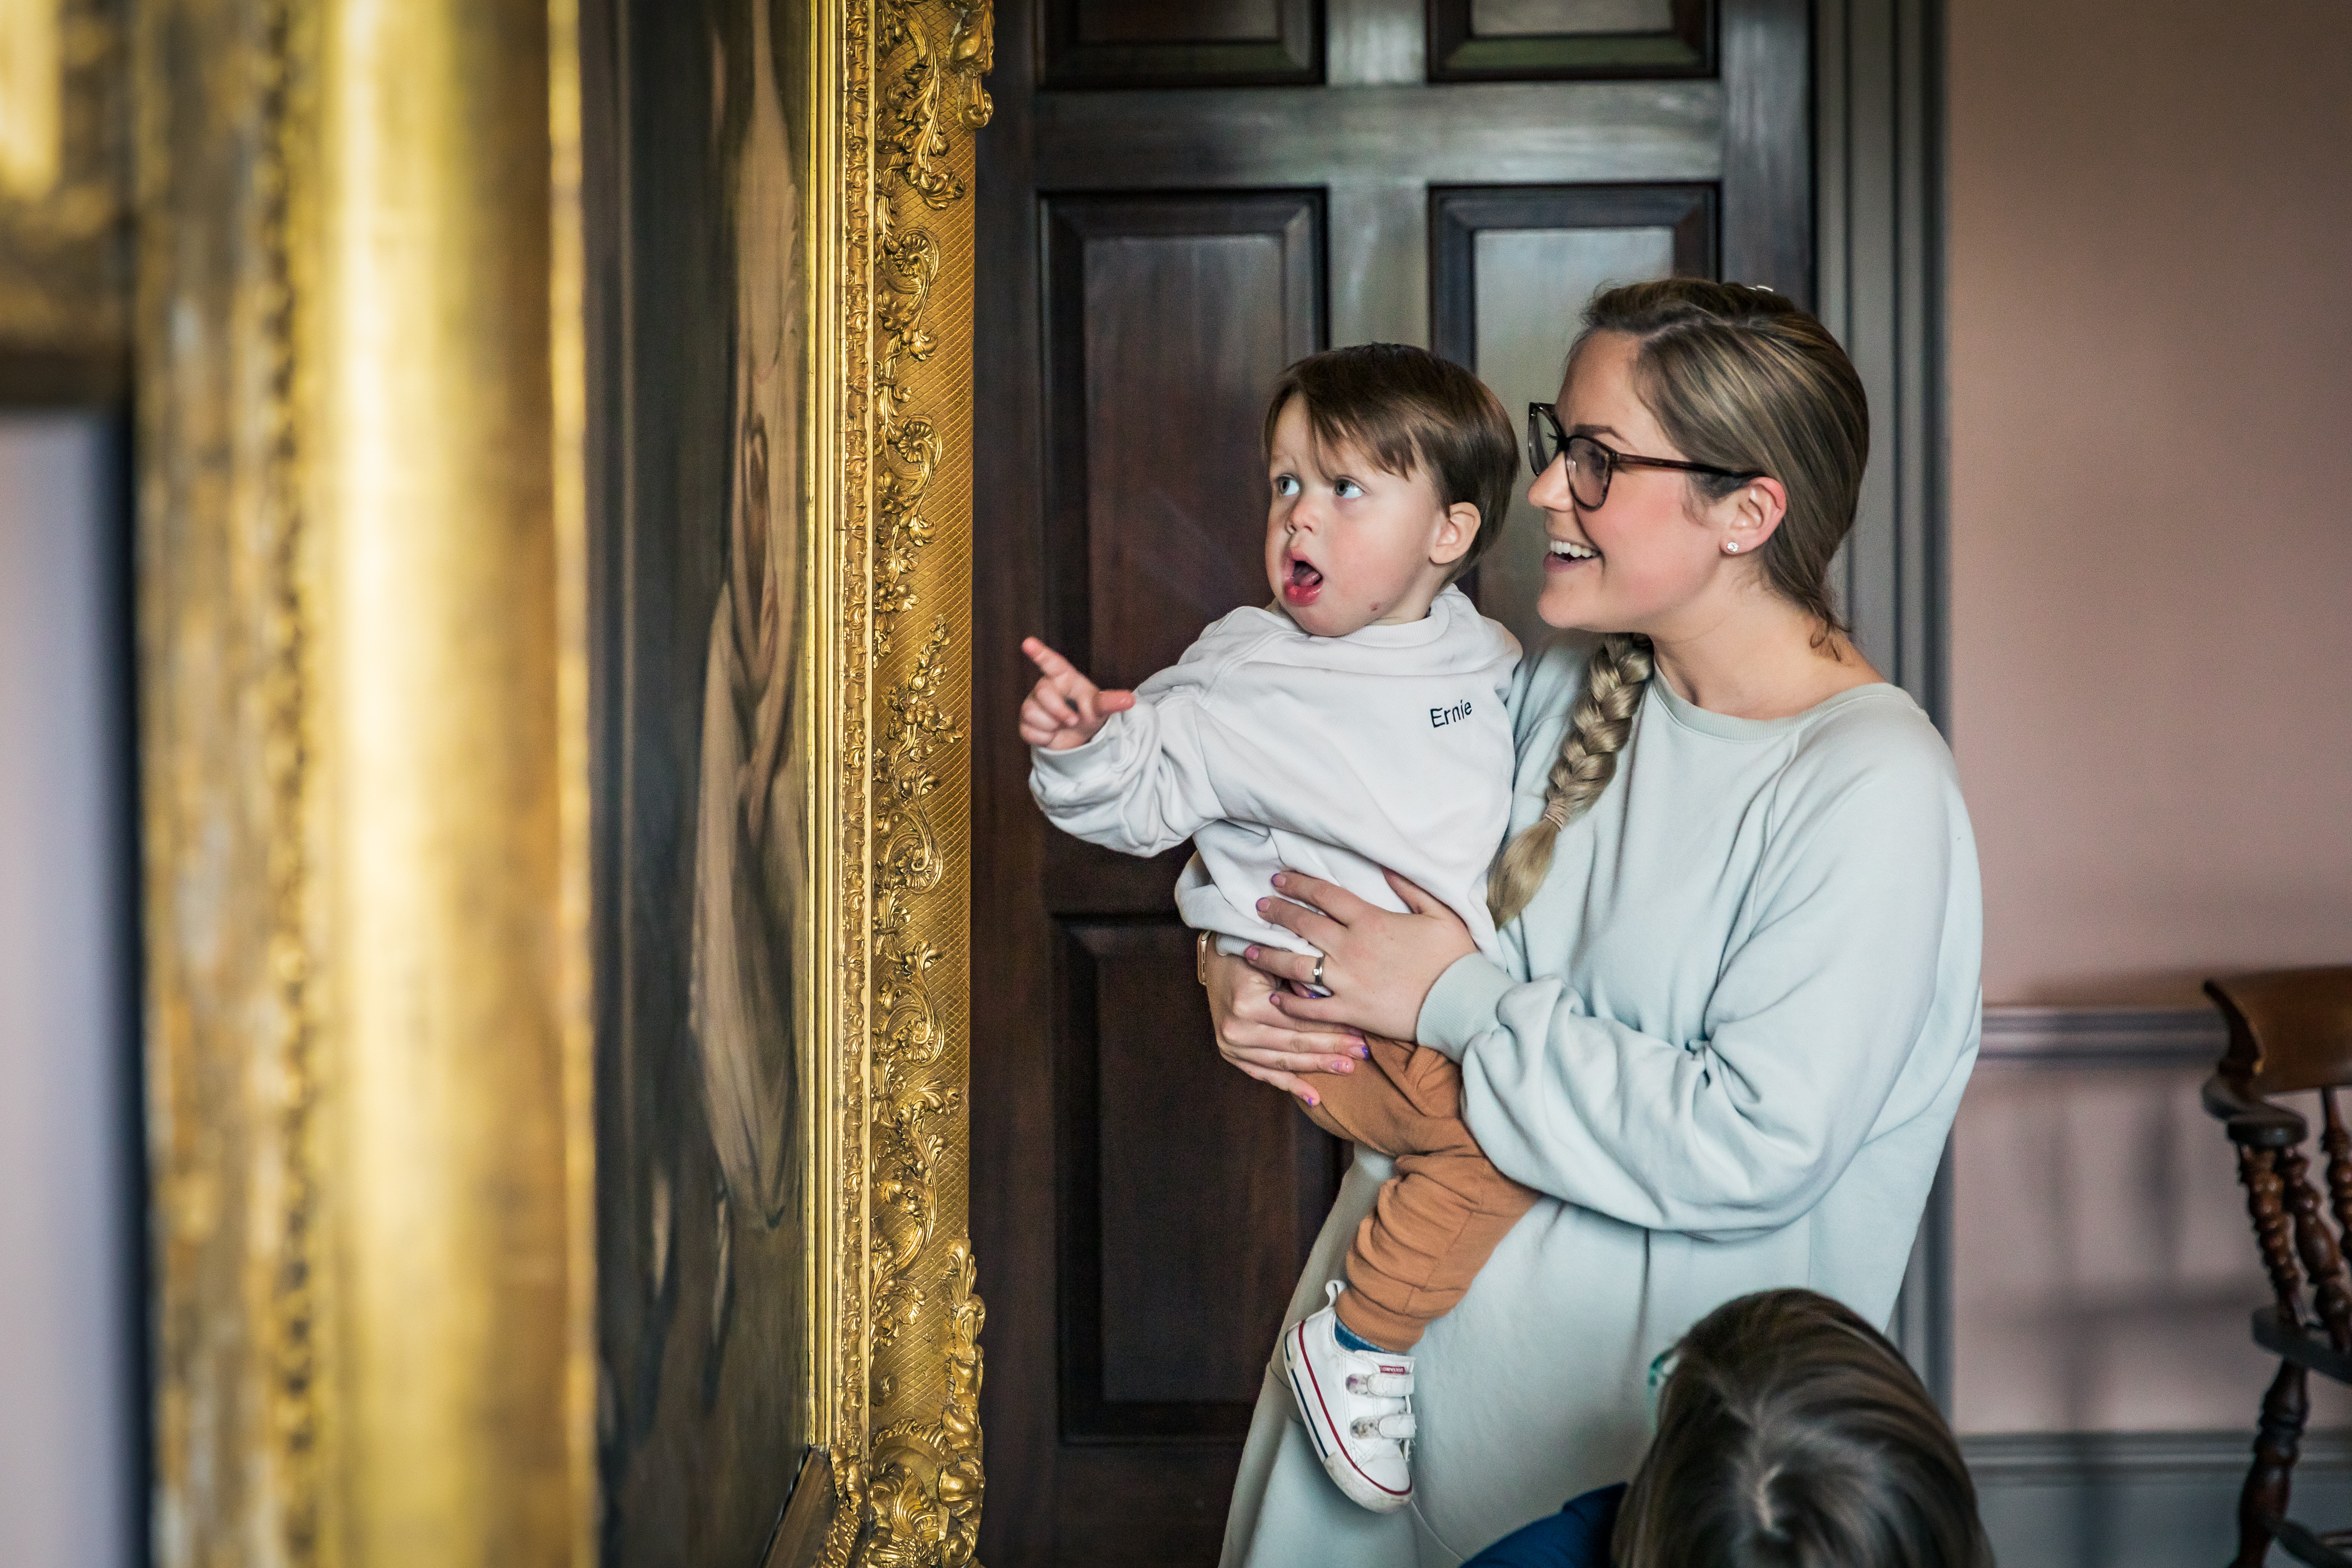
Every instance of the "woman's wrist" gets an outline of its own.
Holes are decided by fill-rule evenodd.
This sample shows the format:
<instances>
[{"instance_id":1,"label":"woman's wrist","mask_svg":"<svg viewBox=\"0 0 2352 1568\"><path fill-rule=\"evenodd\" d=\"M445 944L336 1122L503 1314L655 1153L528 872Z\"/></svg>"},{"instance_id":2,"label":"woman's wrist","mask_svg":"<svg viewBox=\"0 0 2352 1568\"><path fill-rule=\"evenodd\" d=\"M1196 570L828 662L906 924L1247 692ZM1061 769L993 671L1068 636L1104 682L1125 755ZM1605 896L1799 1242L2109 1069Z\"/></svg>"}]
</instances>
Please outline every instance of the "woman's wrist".
<instances>
[{"instance_id":1,"label":"woman's wrist","mask_svg":"<svg viewBox=\"0 0 2352 1568\"><path fill-rule=\"evenodd\" d=\"M1477 952L1456 959L1434 982L1423 1000L1414 1032L1417 1042L1458 1061L1473 1039L1498 1026L1498 1007L1503 997L1517 984L1511 976Z\"/></svg>"}]
</instances>

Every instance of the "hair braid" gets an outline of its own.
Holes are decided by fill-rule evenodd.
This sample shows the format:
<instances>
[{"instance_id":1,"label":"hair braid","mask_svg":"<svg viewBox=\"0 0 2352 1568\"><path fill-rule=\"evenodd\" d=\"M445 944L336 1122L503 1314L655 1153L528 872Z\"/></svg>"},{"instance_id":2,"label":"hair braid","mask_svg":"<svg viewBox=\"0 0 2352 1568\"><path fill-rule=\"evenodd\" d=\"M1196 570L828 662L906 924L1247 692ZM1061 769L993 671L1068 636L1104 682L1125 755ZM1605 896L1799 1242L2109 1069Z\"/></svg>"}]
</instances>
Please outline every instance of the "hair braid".
<instances>
[{"instance_id":1,"label":"hair braid","mask_svg":"<svg viewBox=\"0 0 2352 1568\"><path fill-rule=\"evenodd\" d=\"M1618 754L1628 742L1654 667L1650 641L1640 636L1613 634L1603 637L1587 668L1585 688L1571 709L1570 723L1548 779L1547 801L1542 815L1507 846L1489 880L1488 907L1498 928L1523 912L1549 869L1559 832L1603 792L1616 772Z\"/></svg>"}]
</instances>

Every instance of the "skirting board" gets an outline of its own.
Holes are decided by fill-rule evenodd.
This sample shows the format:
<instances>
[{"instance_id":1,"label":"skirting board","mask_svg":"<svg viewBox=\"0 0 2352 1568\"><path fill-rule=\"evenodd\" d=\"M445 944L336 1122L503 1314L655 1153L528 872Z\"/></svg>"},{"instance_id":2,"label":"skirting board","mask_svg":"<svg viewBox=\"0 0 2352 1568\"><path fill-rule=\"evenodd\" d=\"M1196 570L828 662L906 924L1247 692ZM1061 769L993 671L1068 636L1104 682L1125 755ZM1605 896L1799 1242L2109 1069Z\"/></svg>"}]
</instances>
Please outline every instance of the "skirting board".
<instances>
[{"instance_id":1,"label":"skirting board","mask_svg":"<svg viewBox=\"0 0 2352 1568\"><path fill-rule=\"evenodd\" d=\"M2236 1500L2252 1458L2252 1432L2029 1434L1969 1436L1961 1440L2000 1568L2217 1568L2236 1552ZM2324 1530L2352 1524L2352 1431L2307 1433L2296 1473L2290 1514ZM2273 1550L2273 1563L2289 1562L2284 1550Z\"/></svg>"}]
</instances>

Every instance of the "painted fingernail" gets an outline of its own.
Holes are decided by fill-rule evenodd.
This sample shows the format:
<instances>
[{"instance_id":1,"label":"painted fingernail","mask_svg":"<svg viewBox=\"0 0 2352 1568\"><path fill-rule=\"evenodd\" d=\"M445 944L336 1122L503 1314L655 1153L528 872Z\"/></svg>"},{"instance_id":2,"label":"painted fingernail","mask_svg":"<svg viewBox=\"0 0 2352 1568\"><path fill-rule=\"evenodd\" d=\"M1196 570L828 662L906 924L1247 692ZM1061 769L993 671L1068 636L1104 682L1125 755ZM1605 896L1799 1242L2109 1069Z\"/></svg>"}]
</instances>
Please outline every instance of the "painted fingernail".
<instances>
[{"instance_id":1,"label":"painted fingernail","mask_svg":"<svg viewBox=\"0 0 2352 1568\"><path fill-rule=\"evenodd\" d=\"M1245 948L1244 958L1254 962L1261 956L1261 950L1255 945Z\"/></svg>"},{"instance_id":2,"label":"painted fingernail","mask_svg":"<svg viewBox=\"0 0 2352 1568\"><path fill-rule=\"evenodd\" d=\"M1306 1097L1306 1104L1310 1107L1319 1106L1319 1100L1315 1096L1310 1094Z\"/></svg>"},{"instance_id":3,"label":"painted fingernail","mask_svg":"<svg viewBox=\"0 0 2352 1568\"><path fill-rule=\"evenodd\" d=\"M1369 1056L1368 1047L1360 1045L1354 1048L1353 1054L1359 1059L1368 1059Z\"/></svg>"},{"instance_id":4,"label":"painted fingernail","mask_svg":"<svg viewBox=\"0 0 2352 1568\"><path fill-rule=\"evenodd\" d=\"M1263 899L1256 902L1256 908L1261 913L1270 910L1273 900Z\"/></svg>"},{"instance_id":5,"label":"painted fingernail","mask_svg":"<svg viewBox=\"0 0 2352 1568\"><path fill-rule=\"evenodd\" d=\"M1276 873L1271 879L1272 884L1276 887L1286 886L1286 877L1281 873Z\"/></svg>"}]
</instances>

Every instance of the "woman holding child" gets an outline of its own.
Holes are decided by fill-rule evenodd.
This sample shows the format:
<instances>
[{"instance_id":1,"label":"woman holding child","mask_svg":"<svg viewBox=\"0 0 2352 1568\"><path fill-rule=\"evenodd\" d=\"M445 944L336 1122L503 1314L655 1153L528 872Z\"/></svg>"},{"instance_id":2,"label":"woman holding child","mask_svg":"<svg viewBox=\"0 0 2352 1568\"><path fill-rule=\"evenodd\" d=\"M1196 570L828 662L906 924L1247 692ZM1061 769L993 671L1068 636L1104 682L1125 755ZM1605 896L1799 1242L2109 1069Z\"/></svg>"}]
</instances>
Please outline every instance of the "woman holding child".
<instances>
[{"instance_id":1,"label":"woman holding child","mask_svg":"<svg viewBox=\"0 0 2352 1568\"><path fill-rule=\"evenodd\" d=\"M1488 885L1494 937L1411 883L1376 900L1322 878L1286 872L1255 912L1295 942L1204 945L1202 966L1223 1055L1241 1069L1313 1101L1402 1041L1456 1063L1458 1116L1495 1169L1535 1195L1423 1336L1411 1363L1412 1506L1377 1513L1341 1495L1287 1387L1270 1379L1241 1466L1224 1552L1228 1567L1452 1564L1571 1496L1631 1476L1649 1437L1652 1363L1717 1305L1763 1289L1808 1286L1884 1324L1978 1043L1980 908L1973 844L1948 751L1915 703L1872 671L1838 626L1825 576L1852 521L1868 445L1864 390L1843 352L1813 319L1766 290L1679 279L1609 290L1591 303L1557 405L1530 415L1535 501L1549 518L1545 623L1592 636L1529 652L1509 692L1516 776L1506 847ZM1357 1262L1345 1258L1395 1166L1361 1149L1295 1298L1286 1347Z\"/></svg>"},{"instance_id":2,"label":"woman holding child","mask_svg":"<svg viewBox=\"0 0 2352 1568\"><path fill-rule=\"evenodd\" d=\"M1143 856L1191 839L1197 853L1178 888L1226 1055L1359 1150L1300 1284L1237 1480L1225 1547L1228 1568L1445 1564L1633 1469L1648 1436L1651 1377L1673 1346L1723 1340L1719 1384L1788 1394L1714 1402L1755 1474L1740 1485L1637 1483L1616 1554L1635 1568L1666 1552L1656 1521L1709 1520L1707 1540L1758 1542L1763 1562L1942 1568L1950 1552L1783 1551L1795 1540L1969 1540L1968 1521L1882 1518L1921 1494L1820 1459L1885 1447L1826 1440L1805 1388L1864 1388L1863 1428L1904 1402L1927 1415L1927 1469L1968 1484L1931 1405L1869 1325L1885 1322L1978 1040L1979 904L1972 841L1948 752L1918 708L1869 668L1839 625L1824 579L1852 520L1867 450L1867 406L1853 366L1818 322L1768 290L1681 279L1609 290L1591 302L1558 402L1529 410L1530 499L1549 515L1543 620L1594 637L1521 654L1454 584L1492 542L1517 471L1508 418L1475 377L1418 349L1373 344L1312 356L1284 374L1266 410L1268 605L1234 611L1133 692L1102 691L1042 643L1025 645L1043 674L1021 713L1038 804L1066 832ZM1656 1475L1735 1477L1740 1454L1673 1455L1659 1448ZM1811 1323L1751 1367L1731 1323ZM1812 1378L1859 1355L1877 1369L1854 1383ZM1782 1311L1790 1289L1852 1321ZM1776 1442L1805 1464L1764 1463Z\"/></svg>"}]
</instances>

